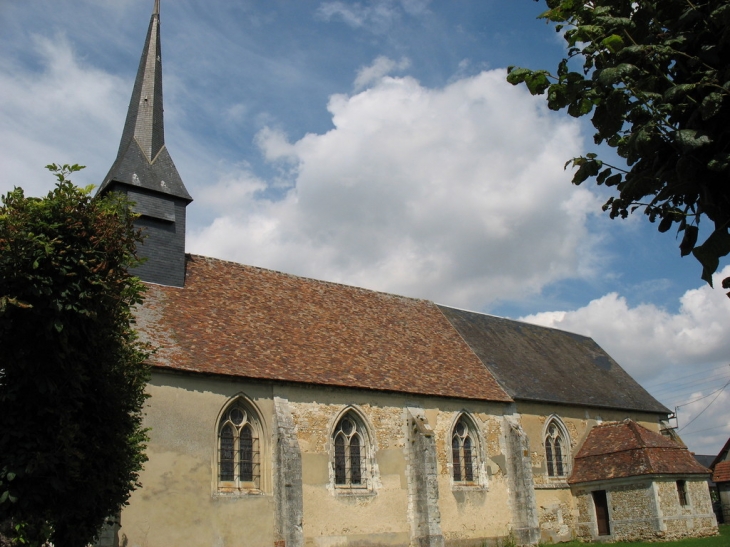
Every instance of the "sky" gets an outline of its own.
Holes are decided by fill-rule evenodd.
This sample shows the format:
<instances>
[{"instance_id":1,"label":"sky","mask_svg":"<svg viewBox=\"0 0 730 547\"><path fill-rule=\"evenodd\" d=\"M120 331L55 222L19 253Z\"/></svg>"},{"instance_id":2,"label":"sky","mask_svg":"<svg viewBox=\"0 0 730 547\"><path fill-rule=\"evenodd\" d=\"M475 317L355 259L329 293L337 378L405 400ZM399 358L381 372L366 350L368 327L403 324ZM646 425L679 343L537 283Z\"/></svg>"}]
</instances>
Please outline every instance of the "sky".
<instances>
[{"instance_id":1,"label":"sky","mask_svg":"<svg viewBox=\"0 0 730 547\"><path fill-rule=\"evenodd\" d=\"M291 273L434 301L441 304L517 319L591 336L664 405L675 411L680 434L693 452L715 455L730 436L730 336L730 298L700 281L700 266L692 257L680 258L675 233L660 234L640 213L626 220L612 220L600 210L608 190L590 183L575 187L563 165L571 158L593 149L590 122L547 110L544 100L505 82L507 65L554 69L564 54L562 40L552 27L537 18L546 6L531 0L378 0L354 2L316 0L162 0L161 18L166 144L194 201L188 208L187 251ZM0 0L0 194L20 185L28 195L45 195L56 181L43 167L49 163L80 163L87 167L73 179L78 185L100 184L115 158L154 0ZM730 263L724 262L717 279L730 275ZM608 149L597 151L617 161Z\"/></svg>"}]
</instances>

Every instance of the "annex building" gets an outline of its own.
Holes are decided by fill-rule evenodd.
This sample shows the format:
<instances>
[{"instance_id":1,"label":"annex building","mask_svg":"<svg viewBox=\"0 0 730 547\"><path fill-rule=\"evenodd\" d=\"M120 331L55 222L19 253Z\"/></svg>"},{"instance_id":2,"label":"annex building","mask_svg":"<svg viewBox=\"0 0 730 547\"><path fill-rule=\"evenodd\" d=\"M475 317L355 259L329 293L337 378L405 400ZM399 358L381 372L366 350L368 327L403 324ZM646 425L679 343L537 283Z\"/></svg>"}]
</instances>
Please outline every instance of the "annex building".
<instances>
[{"instance_id":1,"label":"annex building","mask_svg":"<svg viewBox=\"0 0 730 547\"><path fill-rule=\"evenodd\" d=\"M149 460L118 526L104 533L101 544L149 547L173 545L227 547L483 546L512 540L519 545L574 539L657 539L716 534L717 528L707 488L708 469L700 466L666 424L668 409L654 399L590 338L414 299L331 283L185 253L185 208L192 201L165 146L162 101L159 0L156 0L117 156L99 192L120 191L130 196L148 237L140 253L149 260L135 272L149 285L146 300L137 315L139 333L156 347L145 422L150 429Z\"/></svg>"}]
</instances>

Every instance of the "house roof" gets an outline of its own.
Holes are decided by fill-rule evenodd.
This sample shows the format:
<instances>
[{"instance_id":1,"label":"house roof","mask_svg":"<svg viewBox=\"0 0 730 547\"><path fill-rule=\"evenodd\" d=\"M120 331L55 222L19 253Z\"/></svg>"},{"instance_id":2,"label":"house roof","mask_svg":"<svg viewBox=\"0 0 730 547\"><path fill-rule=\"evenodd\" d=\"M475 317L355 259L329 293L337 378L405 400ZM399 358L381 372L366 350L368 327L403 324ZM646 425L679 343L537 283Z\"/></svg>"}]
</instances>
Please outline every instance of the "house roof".
<instances>
[{"instance_id":1,"label":"house roof","mask_svg":"<svg viewBox=\"0 0 730 547\"><path fill-rule=\"evenodd\" d=\"M712 469L718 463L726 460L730 460L730 437L726 442L722 449L720 450L718 454L713 460L710 466Z\"/></svg>"},{"instance_id":2,"label":"house roof","mask_svg":"<svg viewBox=\"0 0 730 547\"><path fill-rule=\"evenodd\" d=\"M599 346L589 337L484 314L439 306L441 310L509 395L517 399L653 412L666 414L670 411L650 395Z\"/></svg>"},{"instance_id":3,"label":"house roof","mask_svg":"<svg viewBox=\"0 0 730 547\"><path fill-rule=\"evenodd\" d=\"M711 468L712 463L715 457L714 455L707 455L693 454L694 458L698 461L699 464L705 466L703 467Z\"/></svg>"},{"instance_id":4,"label":"house roof","mask_svg":"<svg viewBox=\"0 0 730 547\"><path fill-rule=\"evenodd\" d=\"M150 284L145 302L137 314L137 325L142 337L161 349L151 358L153 366L165 369L251 378L370 389L427 395L507 402L512 400L449 323L436 305L430 302L300 277L200 256L188 256L184 289Z\"/></svg>"},{"instance_id":5,"label":"house roof","mask_svg":"<svg viewBox=\"0 0 730 547\"><path fill-rule=\"evenodd\" d=\"M730 461L723 461L716 464L712 476L712 481L716 483L730 482Z\"/></svg>"},{"instance_id":6,"label":"house roof","mask_svg":"<svg viewBox=\"0 0 730 547\"><path fill-rule=\"evenodd\" d=\"M653 432L629 419L619 422L604 423L593 428L575 457L572 472L568 480L570 484L616 479L646 475L667 474L685 475L692 474L709 475L710 471L696 461L687 448L658 433Z\"/></svg>"}]
</instances>

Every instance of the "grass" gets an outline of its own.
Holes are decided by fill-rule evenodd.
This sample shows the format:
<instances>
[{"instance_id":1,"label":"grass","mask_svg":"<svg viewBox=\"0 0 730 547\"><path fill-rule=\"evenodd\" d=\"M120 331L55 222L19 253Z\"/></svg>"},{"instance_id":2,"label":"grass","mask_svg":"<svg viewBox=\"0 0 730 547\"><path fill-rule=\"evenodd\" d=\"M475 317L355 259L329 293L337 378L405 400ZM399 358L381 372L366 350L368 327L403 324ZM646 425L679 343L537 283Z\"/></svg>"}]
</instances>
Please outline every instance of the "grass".
<instances>
[{"instance_id":1,"label":"grass","mask_svg":"<svg viewBox=\"0 0 730 547\"><path fill-rule=\"evenodd\" d=\"M644 546L649 547L730 547L730 525L719 525L720 535L706 538L692 538L674 541L662 542L627 542L605 543L606 547L622 546L633 547L640 547ZM558 544L555 546L564 547L586 547L587 543L571 542Z\"/></svg>"}]
</instances>

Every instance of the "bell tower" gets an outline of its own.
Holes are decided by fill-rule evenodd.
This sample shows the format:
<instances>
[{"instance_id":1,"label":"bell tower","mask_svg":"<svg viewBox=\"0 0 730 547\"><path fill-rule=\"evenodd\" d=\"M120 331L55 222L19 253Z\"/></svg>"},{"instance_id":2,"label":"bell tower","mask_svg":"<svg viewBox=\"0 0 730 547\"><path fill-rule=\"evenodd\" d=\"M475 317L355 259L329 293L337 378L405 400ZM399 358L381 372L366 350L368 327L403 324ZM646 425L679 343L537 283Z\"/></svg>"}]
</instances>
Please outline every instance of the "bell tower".
<instances>
[{"instance_id":1,"label":"bell tower","mask_svg":"<svg viewBox=\"0 0 730 547\"><path fill-rule=\"evenodd\" d=\"M167 150L164 140L162 75L160 35L160 1L155 0L154 7L129 106L117 157L99 189L100 193L115 191L125 193L134 204L133 210L140 215L135 222L146 237L144 243L137 251L140 256L146 258L146 262L132 271L144 281L165 285L183 287L185 278L185 243L186 207L192 200Z\"/></svg>"}]
</instances>

